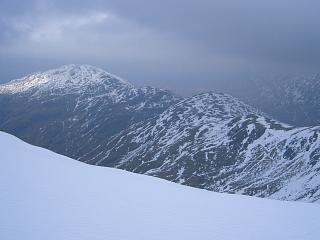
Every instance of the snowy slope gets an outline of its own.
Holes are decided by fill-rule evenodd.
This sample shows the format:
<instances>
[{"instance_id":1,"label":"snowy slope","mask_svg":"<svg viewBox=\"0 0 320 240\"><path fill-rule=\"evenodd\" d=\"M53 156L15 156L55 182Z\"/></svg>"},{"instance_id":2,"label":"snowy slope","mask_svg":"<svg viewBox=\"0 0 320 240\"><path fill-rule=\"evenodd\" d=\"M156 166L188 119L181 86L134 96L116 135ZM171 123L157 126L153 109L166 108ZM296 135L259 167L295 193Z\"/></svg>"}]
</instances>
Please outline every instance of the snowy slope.
<instances>
[{"instance_id":1,"label":"snowy slope","mask_svg":"<svg viewBox=\"0 0 320 240\"><path fill-rule=\"evenodd\" d=\"M14 137L4 133L0 133L1 158L0 191L0 239L13 240L41 240L45 239L76 240L103 240L108 239L112 240L175 239L206 239L233 240L264 239L299 240L303 239L314 240L319 239L320 206L315 204L276 201L236 195L222 194L187 187L150 177L113 169L96 167L77 162L44 149L29 145Z\"/></svg>"}]
</instances>

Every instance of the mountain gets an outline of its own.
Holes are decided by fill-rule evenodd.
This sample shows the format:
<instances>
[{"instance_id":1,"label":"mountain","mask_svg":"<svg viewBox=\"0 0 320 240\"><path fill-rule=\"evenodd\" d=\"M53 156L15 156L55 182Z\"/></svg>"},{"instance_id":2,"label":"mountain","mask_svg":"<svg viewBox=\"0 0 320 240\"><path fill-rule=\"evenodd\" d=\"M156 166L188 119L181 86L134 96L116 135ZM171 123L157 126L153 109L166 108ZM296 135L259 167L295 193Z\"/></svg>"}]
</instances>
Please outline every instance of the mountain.
<instances>
[{"instance_id":1,"label":"mountain","mask_svg":"<svg viewBox=\"0 0 320 240\"><path fill-rule=\"evenodd\" d=\"M186 185L218 192L236 193L277 199L320 202L320 127L295 127L278 122L260 111L227 94L206 93L183 99L179 99L169 92L149 87L145 88L136 88L129 83L102 70L88 65L67 65L55 70L34 74L0 86L0 130L10 133L32 144L46 148L80 161L95 165L124 169L132 172L155 176Z\"/></svg>"},{"instance_id":2,"label":"mountain","mask_svg":"<svg viewBox=\"0 0 320 240\"><path fill-rule=\"evenodd\" d=\"M60 68L30 75L0 86L0 129L15 135L32 144L44 147L75 159L88 160L92 158L88 153L115 134L125 129L132 124L156 116L179 99L168 91L150 87L137 88L128 82L93 66L85 65L67 65Z\"/></svg>"},{"instance_id":3,"label":"mountain","mask_svg":"<svg viewBox=\"0 0 320 240\"><path fill-rule=\"evenodd\" d=\"M146 122L136 124L125 130L112 139L106 148L96 155L105 157L93 164L114 167L159 177L186 185L219 192L225 192L287 200L297 200L311 202L320 202L320 127L309 127L297 128L289 126L271 119L231 96L224 94L205 93L183 100L172 106L157 117Z\"/></svg>"},{"instance_id":4,"label":"mountain","mask_svg":"<svg viewBox=\"0 0 320 240\"><path fill-rule=\"evenodd\" d=\"M0 132L1 157L0 192L1 203L0 208L0 239L13 240L19 239L30 240L54 240L58 239L65 240L91 239L95 240L110 239L152 239L156 240L173 239L217 239L221 240L246 239L286 239L295 240L302 239L315 240L319 238L320 232L319 228L320 210L318 205L305 203L285 202L242 196L216 193L183 186L159 179L109 168L104 168L87 165L41 148L29 145L10 135Z\"/></svg>"},{"instance_id":5,"label":"mountain","mask_svg":"<svg viewBox=\"0 0 320 240\"><path fill-rule=\"evenodd\" d=\"M233 88L228 90L231 94L238 97L242 100L281 121L296 126L315 126L320 125L320 95L318 89L320 89L320 74L313 74L315 75L303 76L286 76L261 79L258 79L254 81L249 81L243 84L238 88Z\"/></svg>"}]
</instances>

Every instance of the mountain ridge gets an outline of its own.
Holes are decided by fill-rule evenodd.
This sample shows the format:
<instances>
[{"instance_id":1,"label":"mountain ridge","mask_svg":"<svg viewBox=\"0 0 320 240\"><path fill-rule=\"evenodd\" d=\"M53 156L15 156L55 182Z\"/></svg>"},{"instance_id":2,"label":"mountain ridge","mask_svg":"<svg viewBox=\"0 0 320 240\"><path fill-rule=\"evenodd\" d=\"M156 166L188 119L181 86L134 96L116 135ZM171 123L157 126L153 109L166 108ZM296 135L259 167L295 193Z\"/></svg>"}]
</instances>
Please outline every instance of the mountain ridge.
<instances>
[{"instance_id":1,"label":"mountain ridge","mask_svg":"<svg viewBox=\"0 0 320 240\"><path fill-rule=\"evenodd\" d=\"M16 89L20 91L7 91L0 93L0 129L18 136L26 141L74 158L84 155L92 145L96 146L100 142L105 140L134 123L155 116L179 99L169 91L150 87L137 88L118 79L114 79L101 70L94 68L87 66L67 65L57 69L34 75L30 78L26 77L17 82L23 87ZM34 85L30 89L28 83L33 81L35 75L47 80L40 83L40 87ZM86 69L84 73L80 72L88 67L98 76L95 80L88 79L91 75ZM76 78L75 83L90 81L88 85L77 84L65 85L60 83L72 82L72 77ZM0 85L0 89L7 89L8 85ZM86 75L84 81L78 79ZM74 70L76 74L70 75ZM65 74L68 78L64 79Z\"/></svg>"},{"instance_id":2,"label":"mountain ridge","mask_svg":"<svg viewBox=\"0 0 320 240\"><path fill-rule=\"evenodd\" d=\"M256 110L234 98L229 99L228 95L219 95L206 93L184 100L172 106L154 119L131 126L113 138L108 144L109 146L100 149L95 149L97 156L106 156L101 160L94 159L89 163L99 165L119 168L134 172L152 175L183 184L220 192L236 193L287 200L295 200L316 202L320 200L320 186L318 182L320 167L320 127L306 127L296 128L279 122L262 115ZM300 181L302 186L294 187L290 190L286 190L286 184L291 181L296 182ZM231 107L226 104L227 98L234 107L235 112L230 111ZM224 99L224 105L215 98Z\"/></svg>"},{"instance_id":3,"label":"mountain ridge","mask_svg":"<svg viewBox=\"0 0 320 240\"><path fill-rule=\"evenodd\" d=\"M93 165L106 166L124 169L129 171L151 175L190 186L221 192L235 193L286 200L294 200L316 202L320 200L320 185L318 180L320 176L320 127L294 127L275 120L255 108L228 94L204 93L182 99L175 96L168 91L150 87L136 88L115 79L114 81L106 81L109 85L105 86L103 81L94 87L72 92L58 86L58 91L39 91L35 89L24 93L0 94L0 129L15 135L32 144L47 148L56 152Z\"/></svg>"}]
</instances>

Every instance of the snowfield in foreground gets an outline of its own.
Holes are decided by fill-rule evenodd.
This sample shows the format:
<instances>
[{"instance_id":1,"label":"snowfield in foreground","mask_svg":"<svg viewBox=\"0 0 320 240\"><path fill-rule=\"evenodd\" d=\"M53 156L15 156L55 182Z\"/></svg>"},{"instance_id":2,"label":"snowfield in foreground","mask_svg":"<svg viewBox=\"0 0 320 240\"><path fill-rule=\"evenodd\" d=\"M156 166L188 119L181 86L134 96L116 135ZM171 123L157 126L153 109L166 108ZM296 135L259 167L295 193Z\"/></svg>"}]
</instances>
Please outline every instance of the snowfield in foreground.
<instances>
[{"instance_id":1,"label":"snowfield in foreground","mask_svg":"<svg viewBox=\"0 0 320 240\"><path fill-rule=\"evenodd\" d=\"M279 239L283 240L304 239L319 239L320 233L320 205L314 204L271 200L235 195L215 193L183 186L163 180L147 176L134 174L120 170L92 166L63 157L47 150L29 145L10 135L0 132L1 161L0 184L0 239L13 240L39 240L46 239L73 240L86 239L90 240L103 239L113 240L174 239L233 239Z\"/></svg>"}]
</instances>

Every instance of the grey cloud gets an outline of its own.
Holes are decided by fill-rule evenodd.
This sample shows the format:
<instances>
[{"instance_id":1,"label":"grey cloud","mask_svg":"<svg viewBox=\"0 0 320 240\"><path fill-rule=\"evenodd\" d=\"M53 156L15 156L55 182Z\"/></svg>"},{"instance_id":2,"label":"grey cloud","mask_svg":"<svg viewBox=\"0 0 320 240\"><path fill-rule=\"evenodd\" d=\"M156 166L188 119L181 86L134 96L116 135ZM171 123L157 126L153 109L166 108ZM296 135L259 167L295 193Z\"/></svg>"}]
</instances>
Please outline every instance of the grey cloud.
<instances>
[{"instance_id":1,"label":"grey cloud","mask_svg":"<svg viewBox=\"0 0 320 240\"><path fill-rule=\"evenodd\" d=\"M92 64L97 65L139 84L146 84L170 88L183 93L189 93L218 88L224 84L239 82L247 78L273 73L301 73L318 71L320 64L320 32L318 28L320 17L317 11L320 7L320 1L277 0L263 1L247 0L239 1L235 0L223 1L201 0L174 0L152 1L148 0L72 1L5 1L1 1L0 16L0 62L3 67L0 72L2 82L33 70L40 70L71 62Z\"/></svg>"}]
</instances>

